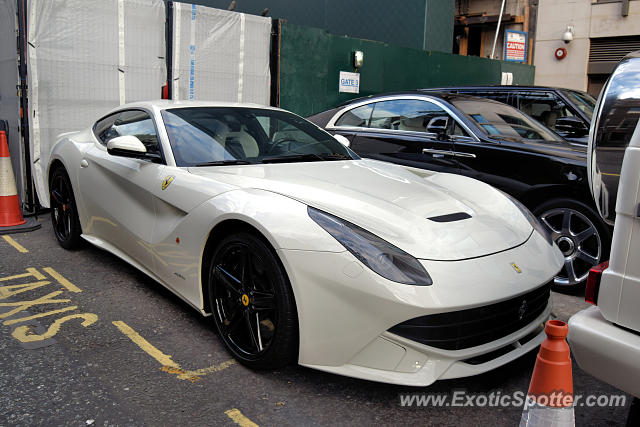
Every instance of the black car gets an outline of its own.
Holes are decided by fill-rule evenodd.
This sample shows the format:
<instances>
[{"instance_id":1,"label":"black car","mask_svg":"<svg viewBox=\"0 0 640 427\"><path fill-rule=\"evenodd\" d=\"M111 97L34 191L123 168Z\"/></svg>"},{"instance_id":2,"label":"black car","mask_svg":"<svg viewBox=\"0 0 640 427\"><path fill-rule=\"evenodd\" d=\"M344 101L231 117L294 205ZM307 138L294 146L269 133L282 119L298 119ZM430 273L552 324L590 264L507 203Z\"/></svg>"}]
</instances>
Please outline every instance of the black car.
<instances>
[{"instance_id":1,"label":"black car","mask_svg":"<svg viewBox=\"0 0 640 427\"><path fill-rule=\"evenodd\" d=\"M565 256L565 267L555 279L555 285L573 286L585 281L590 268L608 258L611 236L611 230L597 213L589 190L586 163L586 148L573 146L535 120L512 107L496 101L459 94L414 91L361 98L307 118L332 133L342 135L348 139L353 150L362 156L419 168L465 175L488 183L510 194L529 208L547 228Z\"/></svg>"},{"instance_id":2,"label":"black car","mask_svg":"<svg viewBox=\"0 0 640 427\"><path fill-rule=\"evenodd\" d=\"M425 89L425 91L444 92L466 94L496 100L510 105L529 115L571 142L586 145L588 140L589 128L596 102L592 96L585 92L570 89L538 86L470 86L466 87L456 87Z\"/></svg>"}]
</instances>

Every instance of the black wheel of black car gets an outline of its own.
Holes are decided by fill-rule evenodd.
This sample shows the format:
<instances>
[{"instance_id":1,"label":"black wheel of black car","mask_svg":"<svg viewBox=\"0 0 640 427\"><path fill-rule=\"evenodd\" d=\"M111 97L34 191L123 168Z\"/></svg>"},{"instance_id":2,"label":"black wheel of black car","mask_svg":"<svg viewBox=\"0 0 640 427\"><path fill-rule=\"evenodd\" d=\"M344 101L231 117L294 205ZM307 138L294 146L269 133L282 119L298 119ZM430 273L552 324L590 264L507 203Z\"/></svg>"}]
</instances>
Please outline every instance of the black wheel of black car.
<instances>
[{"instance_id":1,"label":"black wheel of black car","mask_svg":"<svg viewBox=\"0 0 640 427\"><path fill-rule=\"evenodd\" d=\"M559 274L554 278L554 284L558 287L573 287L583 284L586 280L590 269L608 258L611 240L611 232L592 208L578 201L567 199L553 199L538 206L533 212L547 229L563 254L565 259L563 267Z\"/></svg>"},{"instance_id":2,"label":"black wheel of black car","mask_svg":"<svg viewBox=\"0 0 640 427\"><path fill-rule=\"evenodd\" d=\"M296 306L291 288L284 270L275 254L267 244L257 237L248 233L240 233L223 239L213 251L209 275L209 296L215 325L227 349L242 363L250 367L260 369L275 369L289 364L297 353L297 338L298 330Z\"/></svg>"},{"instance_id":3,"label":"black wheel of black car","mask_svg":"<svg viewBox=\"0 0 640 427\"><path fill-rule=\"evenodd\" d=\"M81 228L71 184L68 176L65 170L61 166L53 172L49 185L50 193L51 219L55 235L60 245L66 249L73 249L81 246Z\"/></svg>"}]
</instances>

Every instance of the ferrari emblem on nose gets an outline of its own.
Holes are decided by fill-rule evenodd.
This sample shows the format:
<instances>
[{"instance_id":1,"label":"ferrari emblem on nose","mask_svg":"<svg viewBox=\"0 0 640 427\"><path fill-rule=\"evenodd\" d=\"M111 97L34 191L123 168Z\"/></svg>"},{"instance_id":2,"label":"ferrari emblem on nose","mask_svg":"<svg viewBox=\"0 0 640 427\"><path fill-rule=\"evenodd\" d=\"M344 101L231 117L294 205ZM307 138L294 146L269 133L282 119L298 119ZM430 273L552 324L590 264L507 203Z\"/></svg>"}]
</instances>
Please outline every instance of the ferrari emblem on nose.
<instances>
[{"instance_id":1,"label":"ferrari emblem on nose","mask_svg":"<svg viewBox=\"0 0 640 427\"><path fill-rule=\"evenodd\" d=\"M517 264L513 263L511 263L511 265L516 272L518 273L522 273L522 271Z\"/></svg>"},{"instance_id":2,"label":"ferrari emblem on nose","mask_svg":"<svg viewBox=\"0 0 640 427\"><path fill-rule=\"evenodd\" d=\"M166 176L162 182L161 189L164 190L169 186L174 179L174 176Z\"/></svg>"}]
</instances>

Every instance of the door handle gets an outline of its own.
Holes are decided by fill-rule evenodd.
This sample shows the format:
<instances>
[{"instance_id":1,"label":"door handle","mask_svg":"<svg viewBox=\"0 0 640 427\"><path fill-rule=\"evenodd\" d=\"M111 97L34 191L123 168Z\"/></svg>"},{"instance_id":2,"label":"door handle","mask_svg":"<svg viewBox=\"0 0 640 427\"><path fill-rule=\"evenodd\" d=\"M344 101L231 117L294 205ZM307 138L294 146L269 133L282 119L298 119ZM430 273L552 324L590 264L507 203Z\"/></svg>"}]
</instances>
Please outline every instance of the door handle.
<instances>
[{"instance_id":1,"label":"door handle","mask_svg":"<svg viewBox=\"0 0 640 427\"><path fill-rule=\"evenodd\" d=\"M421 151L425 154L433 154L433 157L442 157L446 155L454 155L453 151L446 150L430 149L425 148Z\"/></svg>"},{"instance_id":2,"label":"door handle","mask_svg":"<svg viewBox=\"0 0 640 427\"><path fill-rule=\"evenodd\" d=\"M80 167L83 168L85 168L89 166L89 164L87 160L86 159L82 159L80 163Z\"/></svg>"},{"instance_id":3,"label":"door handle","mask_svg":"<svg viewBox=\"0 0 640 427\"><path fill-rule=\"evenodd\" d=\"M451 153L456 157L472 158L476 158L476 155L471 153L459 152L455 151Z\"/></svg>"}]
</instances>

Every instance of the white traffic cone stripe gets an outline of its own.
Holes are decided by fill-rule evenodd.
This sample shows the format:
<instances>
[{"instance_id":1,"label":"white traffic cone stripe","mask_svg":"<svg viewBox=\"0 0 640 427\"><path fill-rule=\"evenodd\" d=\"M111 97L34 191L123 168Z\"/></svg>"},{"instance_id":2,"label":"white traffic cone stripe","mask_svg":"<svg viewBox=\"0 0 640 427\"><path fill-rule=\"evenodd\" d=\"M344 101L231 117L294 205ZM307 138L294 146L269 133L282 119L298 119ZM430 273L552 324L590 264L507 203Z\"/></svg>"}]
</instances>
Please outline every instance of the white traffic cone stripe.
<instances>
[{"instance_id":1,"label":"white traffic cone stripe","mask_svg":"<svg viewBox=\"0 0 640 427\"><path fill-rule=\"evenodd\" d=\"M11 159L8 157L0 157L0 197L5 196L13 196L17 195L17 190L11 162Z\"/></svg>"},{"instance_id":2,"label":"white traffic cone stripe","mask_svg":"<svg viewBox=\"0 0 640 427\"><path fill-rule=\"evenodd\" d=\"M573 406L565 407L552 407L540 405L529 397L527 397L524 410L521 417L519 427L571 427L575 426L574 410Z\"/></svg>"}]
</instances>

